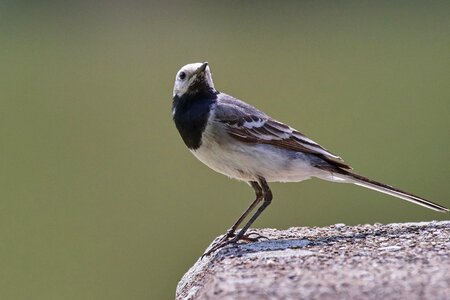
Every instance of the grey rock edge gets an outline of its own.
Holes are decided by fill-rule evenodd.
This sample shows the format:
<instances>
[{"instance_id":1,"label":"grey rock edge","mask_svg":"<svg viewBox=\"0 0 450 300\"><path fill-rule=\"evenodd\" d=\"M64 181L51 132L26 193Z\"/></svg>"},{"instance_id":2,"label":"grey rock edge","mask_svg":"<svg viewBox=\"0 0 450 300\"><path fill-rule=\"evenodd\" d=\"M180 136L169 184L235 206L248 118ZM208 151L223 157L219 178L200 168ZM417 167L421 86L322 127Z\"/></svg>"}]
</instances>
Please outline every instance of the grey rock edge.
<instances>
[{"instance_id":1,"label":"grey rock edge","mask_svg":"<svg viewBox=\"0 0 450 300\"><path fill-rule=\"evenodd\" d=\"M343 223L321 228L290 228L286 230L260 229L252 231L266 236L271 240L227 246L210 256L198 260L183 277L177 287L175 299L351 299L450 299L450 221L433 222L347 226Z\"/></svg>"}]
</instances>

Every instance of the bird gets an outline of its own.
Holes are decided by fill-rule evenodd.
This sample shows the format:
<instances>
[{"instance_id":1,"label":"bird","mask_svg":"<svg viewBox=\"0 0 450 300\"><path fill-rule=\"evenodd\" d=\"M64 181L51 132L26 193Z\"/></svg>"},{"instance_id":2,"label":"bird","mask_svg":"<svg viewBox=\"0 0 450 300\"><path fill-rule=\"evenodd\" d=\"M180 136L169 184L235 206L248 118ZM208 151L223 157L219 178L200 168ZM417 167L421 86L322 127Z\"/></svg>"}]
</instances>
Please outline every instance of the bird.
<instances>
[{"instance_id":1,"label":"bird","mask_svg":"<svg viewBox=\"0 0 450 300\"><path fill-rule=\"evenodd\" d=\"M357 174L342 158L332 153L297 130L271 117L262 111L247 103L217 90L214 85L210 68L208 62L187 64L177 71L173 90L172 113L173 120L185 144L197 159L215 171L231 178L246 182L252 187L255 193L255 199L231 227L204 253L202 258L227 245L236 243L242 239L252 241L266 238L258 235L245 234L251 225L270 204L273 198L268 182L298 182L313 178L317 178L333 182L350 183L390 195L439 212L448 212L447 208L423 198ZM236 233L237 229L255 208L256 210L242 228Z\"/></svg>"}]
</instances>

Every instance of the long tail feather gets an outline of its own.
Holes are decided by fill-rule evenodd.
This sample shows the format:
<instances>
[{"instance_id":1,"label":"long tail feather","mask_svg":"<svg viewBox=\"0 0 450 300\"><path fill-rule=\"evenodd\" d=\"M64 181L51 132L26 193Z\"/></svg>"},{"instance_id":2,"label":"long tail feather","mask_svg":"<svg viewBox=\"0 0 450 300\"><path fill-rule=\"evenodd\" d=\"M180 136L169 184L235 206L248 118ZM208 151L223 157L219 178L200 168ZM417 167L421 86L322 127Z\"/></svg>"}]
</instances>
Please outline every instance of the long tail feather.
<instances>
[{"instance_id":1,"label":"long tail feather","mask_svg":"<svg viewBox=\"0 0 450 300\"><path fill-rule=\"evenodd\" d=\"M445 207L425 199L404 191L398 189L388 185L378 182L357 174L350 172L345 172L349 180L353 183L357 185L387 194L422 206L436 211L443 212L447 212L450 210Z\"/></svg>"}]
</instances>

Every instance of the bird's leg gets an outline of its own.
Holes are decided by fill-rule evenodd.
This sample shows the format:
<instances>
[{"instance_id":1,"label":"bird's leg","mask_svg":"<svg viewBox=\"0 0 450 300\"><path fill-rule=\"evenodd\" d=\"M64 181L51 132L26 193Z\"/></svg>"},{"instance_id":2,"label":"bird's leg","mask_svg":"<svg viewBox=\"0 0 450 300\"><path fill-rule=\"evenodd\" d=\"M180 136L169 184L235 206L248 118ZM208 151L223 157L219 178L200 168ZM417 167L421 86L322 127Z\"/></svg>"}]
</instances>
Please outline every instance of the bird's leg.
<instances>
[{"instance_id":1,"label":"bird's leg","mask_svg":"<svg viewBox=\"0 0 450 300\"><path fill-rule=\"evenodd\" d=\"M230 239L221 240L217 243L209 250L202 255L203 257L229 244L234 243L243 238L245 233L252 224L259 216L271 202L273 197L270 189L265 179L263 178L259 178L259 185L262 189L262 194L263 202L262 204L250 219L240 231L237 235ZM256 199L255 201L244 214L246 215L240 221L240 217L237 223L236 228L234 228L233 234L239 224L251 210L252 206L257 204Z\"/></svg>"},{"instance_id":2,"label":"bird's leg","mask_svg":"<svg viewBox=\"0 0 450 300\"><path fill-rule=\"evenodd\" d=\"M243 237L245 233L248 229L259 216L270 204L273 198L272 192L271 191L265 179L260 177L259 182L263 191L263 202L262 204L255 213L245 225L239 232L236 236L229 240L229 243L234 243L236 242Z\"/></svg>"},{"instance_id":3,"label":"bird's leg","mask_svg":"<svg viewBox=\"0 0 450 300\"><path fill-rule=\"evenodd\" d=\"M214 251L216 246L221 245L231 238L236 236L235 232L238 227L242 222L248 215L261 201L263 197L263 191L260 185L255 181L249 182L251 186L255 192L256 198L251 204L238 219L231 227L231 228L227 230L226 234L221 237L209 251L205 252L202 256L203 257L209 254ZM244 238L250 241L256 241L259 237L254 238L249 236Z\"/></svg>"},{"instance_id":4,"label":"bird's leg","mask_svg":"<svg viewBox=\"0 0 450 300\"><path fill-rule=\"evenodd\" d=\"M235 236L235 232L238 227L242 222L248 215L257 205L262 199L263 198L263 194L261 186L256 182L251 180L250 185L251 185L255 192L256 198L252 203L244 212L232 226L228 231L227 229L226 237L227 239L231 237Z\"/></svg>"}]
</instances>

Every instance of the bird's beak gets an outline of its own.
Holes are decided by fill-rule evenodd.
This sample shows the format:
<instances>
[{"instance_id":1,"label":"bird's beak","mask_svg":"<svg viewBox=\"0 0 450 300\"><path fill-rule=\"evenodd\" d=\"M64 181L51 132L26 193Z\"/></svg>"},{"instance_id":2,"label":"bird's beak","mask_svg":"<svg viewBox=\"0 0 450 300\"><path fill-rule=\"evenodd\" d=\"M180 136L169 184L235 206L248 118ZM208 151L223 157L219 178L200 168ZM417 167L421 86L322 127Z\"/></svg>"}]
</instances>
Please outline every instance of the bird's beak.
<instances>
[{"instance_id":1,"label":"bird's beak","mask_svg":"<svg viewBox=\"0 0 450 300\"><path fill-rule=\"evenodd\" d=\"M203 73L208 65L208 62L204 62L195 72L196 75Z\"/></svg>"}]
</instances>

